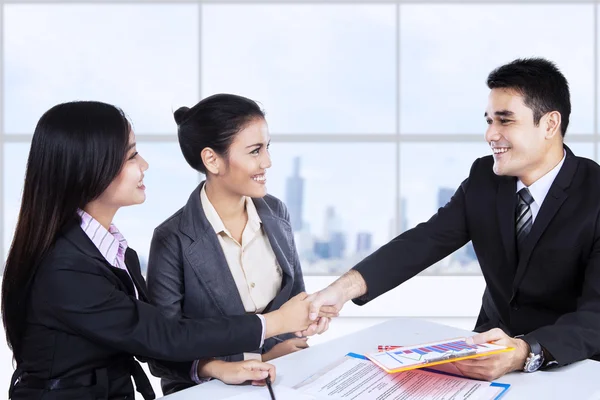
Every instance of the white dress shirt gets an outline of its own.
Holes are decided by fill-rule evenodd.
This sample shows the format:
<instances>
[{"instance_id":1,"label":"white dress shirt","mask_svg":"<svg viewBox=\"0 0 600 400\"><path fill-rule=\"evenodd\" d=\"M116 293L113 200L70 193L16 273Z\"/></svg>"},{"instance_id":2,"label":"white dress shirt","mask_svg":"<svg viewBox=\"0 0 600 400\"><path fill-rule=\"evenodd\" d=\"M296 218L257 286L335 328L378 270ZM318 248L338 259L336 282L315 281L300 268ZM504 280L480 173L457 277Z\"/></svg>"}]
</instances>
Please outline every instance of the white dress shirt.
<instances>
[{"instance_id":1,"label":"white dress shirt","mask_svg":"<svg viewBox=\"0 0 600 400\"><path fill-rule=\"evenodd\" d=\"M559 163L551 170L528 187L519 179L517 182L517 193L523 188L527 187L534 201L530 205L532 216L532 224L533 224L545 198L546 197L551 186L559 172L564 162L566 155L566 151L563 151L563 157Z\"/></svg>"}]
</instances>

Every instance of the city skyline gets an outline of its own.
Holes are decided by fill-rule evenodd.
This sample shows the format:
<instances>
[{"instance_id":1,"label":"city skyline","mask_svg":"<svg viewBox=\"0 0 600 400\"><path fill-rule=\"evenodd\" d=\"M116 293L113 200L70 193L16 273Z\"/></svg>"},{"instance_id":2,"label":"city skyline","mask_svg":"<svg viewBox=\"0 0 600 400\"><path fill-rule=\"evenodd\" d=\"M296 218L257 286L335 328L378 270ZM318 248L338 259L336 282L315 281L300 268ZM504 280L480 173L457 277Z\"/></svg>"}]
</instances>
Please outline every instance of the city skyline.
<instances>
[{"instance_id":1,"label":"city skyline","mask_svg":"<svg viewBox=\"0 0 600 400\"><path fill-rule=\"evenodd\" d=\"M308 274L313 273L325 272L329 274L339 274L343 272L340 268L348 269L352 265L345 267L343 261L347 259L349 240L343 226L343 219L337 212L335 206L327 205L325 209L325 216L321 234L312 231L309 223L305 222L304 207L304 195L305 181L301 174L301 156L294 156L292 160L292 174L286 178L285 193L286 193L285 202L289 212L296 243L299 243L298 249L304 272ZM350 254L367 255L371 250L372 234L367 232L359 232L356 238L356 251Z\"/></svg>"},{"instance_id":2,"label":"city skyline","mask_svg":"<svg viewBox=\"0 0 600 400\"><path fill-rule=\"evenodd\" d=\"M285 201L289 212L303 270L307 274L341 274L385 243L379 243L374 247L372 232L361 231L356 234L354 247L349 244L350 240L344 228L345 217L338 214L334 206L329 205L325 206L325 217L321 235L310 228L310 224L305 221L311 219L304 215L304 188L308 187L301 173L302 158L295 155L292 159L292 174L285 179L286 183L285 190L286 196ZM479 266L471 242L426 270L421 274L479 274ZM457 188L437 187L437 209L442 208L450 201ZM400 201L401 213L400 234L408 229L408 216L406 212L407 200L401 196ZM395 237L396 224L393 216L391 220L390 239Z\"/></svg>"}]
</instances>

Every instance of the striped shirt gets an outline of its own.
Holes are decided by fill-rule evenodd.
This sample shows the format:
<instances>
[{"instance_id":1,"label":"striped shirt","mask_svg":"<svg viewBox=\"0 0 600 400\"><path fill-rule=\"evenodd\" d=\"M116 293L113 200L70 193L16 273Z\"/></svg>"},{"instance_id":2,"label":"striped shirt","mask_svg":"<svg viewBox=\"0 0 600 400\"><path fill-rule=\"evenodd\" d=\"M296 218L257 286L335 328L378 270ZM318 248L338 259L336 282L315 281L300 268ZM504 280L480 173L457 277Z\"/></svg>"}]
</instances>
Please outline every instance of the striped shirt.
<instances>
[{"instance_id":1,"label":"striped shirt","mask_svg":"<svg viewBox=\"0 0 600 400\"><path fill-rule=\"evenodd\" d=\"M89 214L80 208L77 212L81 219L81 228L90 239L111 266L124 270L131 277L125 263L125 254L127 247L127 241L114 224L110 225L109 230L107 230L95 219ZM134 288L136 298L138 298L138 292L132 279L132 284Z\"/></svg>"}]
</instances>

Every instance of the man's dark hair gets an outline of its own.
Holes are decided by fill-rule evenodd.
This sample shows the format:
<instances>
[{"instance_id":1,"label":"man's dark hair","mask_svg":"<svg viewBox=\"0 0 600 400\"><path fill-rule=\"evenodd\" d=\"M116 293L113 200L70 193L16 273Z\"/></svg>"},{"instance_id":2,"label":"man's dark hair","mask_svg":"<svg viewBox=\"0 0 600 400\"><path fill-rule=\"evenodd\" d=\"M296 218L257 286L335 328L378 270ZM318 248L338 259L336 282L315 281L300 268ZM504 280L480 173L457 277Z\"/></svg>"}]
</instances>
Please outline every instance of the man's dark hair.
<instances>
[{"instance_id":1,"label":"man's dark hair","mask_svg":"<svg viewBox=\"0 0 600 400\"><path fill-rule=\"evenodd\" d=\"M533 112L534 124L538 126L542 116L552 111L558 111L561 116L561 133L564 138L568 126L571 109L569 88L567 80L554 63L542 58L529 58L525 59L518 59L497 68L490 73L487 79L487 85L490 89L499 88L511 89L523 96L524 102Z\"/></svg>"}]
</instances>

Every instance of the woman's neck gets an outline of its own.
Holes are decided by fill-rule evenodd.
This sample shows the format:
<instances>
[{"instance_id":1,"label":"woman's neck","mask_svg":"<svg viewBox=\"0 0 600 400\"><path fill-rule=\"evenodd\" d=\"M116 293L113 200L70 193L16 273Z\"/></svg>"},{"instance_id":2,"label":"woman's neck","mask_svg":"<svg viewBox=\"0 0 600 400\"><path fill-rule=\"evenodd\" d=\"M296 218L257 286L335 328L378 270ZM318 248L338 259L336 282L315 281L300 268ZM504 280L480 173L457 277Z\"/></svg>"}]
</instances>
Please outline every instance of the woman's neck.
<instances>
[{"instance_id":1,"label":"woman's neck","mask_svg":"<svg viewBox=\"0 0 600 400\"><path fill-rule=\"evenodd\" d=\"M116 213L117 209L111 208L99 203L95 201L92 201L85 206L83 210L90 215L97 221L106 229L108 230Z\"/></svg>"},{"instance_id":2,"label":"woman's neck","mask_svg":"<svg viewBox=\"0 0 600 400\"><path fill-rule=\"evenodd\" d=\"M205 186L206 194L209 200L223 221L228 221L240 219L244 217L246 212L245 205L245 197L239 195L233 194L225 189L209 181L206 181Z\"/></svg>"}]
</instances>

